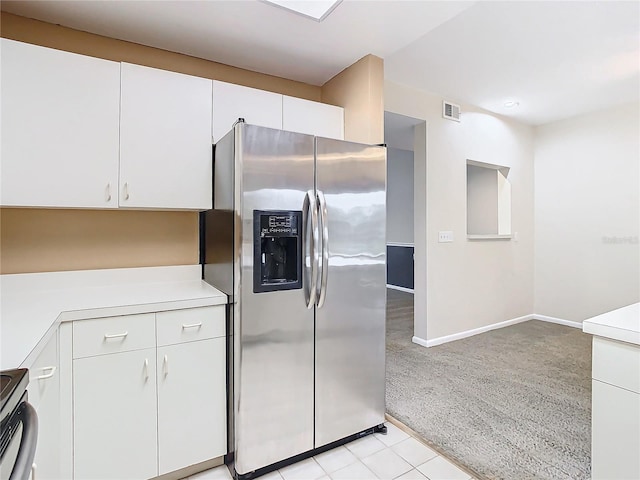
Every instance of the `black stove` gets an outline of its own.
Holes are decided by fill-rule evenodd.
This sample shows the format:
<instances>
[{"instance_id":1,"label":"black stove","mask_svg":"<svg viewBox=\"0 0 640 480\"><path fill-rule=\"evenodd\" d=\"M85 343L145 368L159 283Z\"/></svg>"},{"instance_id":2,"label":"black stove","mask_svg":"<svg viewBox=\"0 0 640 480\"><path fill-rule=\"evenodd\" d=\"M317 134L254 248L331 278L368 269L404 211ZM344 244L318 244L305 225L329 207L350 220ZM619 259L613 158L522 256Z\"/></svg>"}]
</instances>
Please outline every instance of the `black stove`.
<instances>
[{"instance_id":1,"label":"black stove","mask_svg":"<svg viewBox=\"0 0 640 480\"><path fill-rule=\"evenodd\" d=\"M26 390L28 384L29 378L27 369L14 369L0 372L0 421L4 421L15 409L20 402Z\"/></svg>"},{"instance_id":2,"label":"black stove","mask_svg":"<svg viewBox=\"0 0 640 480\"><path fill-rule=\"evenodd\" d=\"M37 431L38 425L37 414L32 406L27 401L27 388L29 377L27 368L10 370L0 371L0 463L2 467L3 473L10 471L9 480L28 480L31 474L32 464L37 444Z\"/></svg>"}]
</instances>

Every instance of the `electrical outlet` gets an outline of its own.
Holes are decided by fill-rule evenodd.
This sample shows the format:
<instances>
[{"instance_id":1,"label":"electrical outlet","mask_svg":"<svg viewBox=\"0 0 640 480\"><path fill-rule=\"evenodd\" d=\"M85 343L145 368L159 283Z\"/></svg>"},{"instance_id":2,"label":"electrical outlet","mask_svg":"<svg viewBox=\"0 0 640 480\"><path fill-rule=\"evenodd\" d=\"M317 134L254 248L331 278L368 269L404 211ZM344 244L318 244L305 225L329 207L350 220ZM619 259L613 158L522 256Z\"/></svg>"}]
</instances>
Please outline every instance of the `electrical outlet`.
<instances>
[{"instance_id":1,"label":"electrical outlet","mask_svg":"<svg viewBox=\"0 0 640 480\"><path fill-rule=\"evenodd\" d=\"M453 232L451 231L440 231L439 234L438 242L441 243L446 243L453 242Z\"/></svg>"}]
</instances>

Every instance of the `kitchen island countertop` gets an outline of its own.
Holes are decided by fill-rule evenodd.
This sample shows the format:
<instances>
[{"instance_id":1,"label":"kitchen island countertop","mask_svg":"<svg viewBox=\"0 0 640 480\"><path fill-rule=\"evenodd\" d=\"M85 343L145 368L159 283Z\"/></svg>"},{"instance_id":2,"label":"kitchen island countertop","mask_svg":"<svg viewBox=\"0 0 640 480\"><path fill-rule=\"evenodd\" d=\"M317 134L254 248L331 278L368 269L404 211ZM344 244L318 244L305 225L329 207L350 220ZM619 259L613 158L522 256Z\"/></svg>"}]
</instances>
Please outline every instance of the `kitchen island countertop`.
<instances>
[{"instance_id":1,"label":"kitchen island countertop","mask_svg":"<svg viewBox=\"0 0 640 480\"><path fill-rule=\"evenodd\" d=\"M583 332L598 336L629 343L640 347L640 303L635 303L588 319L583 322Z\"/></svg>"}]
</instances>

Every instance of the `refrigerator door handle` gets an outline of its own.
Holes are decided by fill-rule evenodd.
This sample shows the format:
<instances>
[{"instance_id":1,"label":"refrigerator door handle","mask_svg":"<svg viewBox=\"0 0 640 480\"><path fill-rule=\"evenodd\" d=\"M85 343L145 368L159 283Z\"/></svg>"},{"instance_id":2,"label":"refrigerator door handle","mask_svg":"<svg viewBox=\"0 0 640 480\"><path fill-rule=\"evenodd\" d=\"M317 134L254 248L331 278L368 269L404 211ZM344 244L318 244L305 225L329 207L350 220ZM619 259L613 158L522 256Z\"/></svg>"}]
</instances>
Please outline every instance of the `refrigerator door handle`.
<instances>
[{"instance_id":1,"label":"refrigerator door handle","mask_svg":"<svg viewBox=\"0 0 640 480\"><path fill-rule=\"evenodd\" d=\"M329 257L328 240L329 236L328 229L327 206L324 194L320 189L317 193L319 207L321 220L322 240L321 244L322 256L321 269L320 290L318 302L318 308L320 308L324 305L326 297L329 265Z\"/></svg>"},{"instance_id":2,"label":"refrigerator door handle","mask_svg":"<svg viewBox=\"0 0 640 480\"><path fill-rule=\"evenodd\" d=\"M308 309L312 309L316 305L317 291L317 284L319 257L317 247L319 240L318 235L318 212L316 196L313 190L306 191L303 207L303 223L304 255L303 265L305 272L304 280L303 280L306 305ZM307 263L307 251L309 252L310 262L310 276L308 273L309 266ZM311 222L311 235L309 235L308 222L310 216Z\"/></svg>"}]
</instances>

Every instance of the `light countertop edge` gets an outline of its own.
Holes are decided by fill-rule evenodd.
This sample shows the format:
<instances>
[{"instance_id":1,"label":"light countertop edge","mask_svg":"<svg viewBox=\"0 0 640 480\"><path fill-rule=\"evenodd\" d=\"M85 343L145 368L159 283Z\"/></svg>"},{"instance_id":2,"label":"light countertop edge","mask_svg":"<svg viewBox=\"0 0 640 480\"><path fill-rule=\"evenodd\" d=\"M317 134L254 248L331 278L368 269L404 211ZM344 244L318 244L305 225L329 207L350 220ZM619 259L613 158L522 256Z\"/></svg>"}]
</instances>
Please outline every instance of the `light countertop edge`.
<instances>
[{"instance_id":1,"label":"light countertop edge","mask_svg":"<svg viewBox=\"0 0 640 480\"><path fill-rule=\"evenodd\" d=\"M199 278L199 268L178 266L174 267L122 269L114 276L114 271L92 271L55 274L29 274L6 276L2 286L1 325L1 370L30 366L51 338L55 335L61 323L70 321L220 305L227 304L227 296ZM81 287L83 278L90 280L87 286ZM60 287L60 279L69 284ZM165 274L158 282L158 273ZM18 283L20 288L14 288Z\"/></svg>"},{"instance_id":2,"label":"light countertop edge","mask_svg":"<svg viewBox=\"0 0 640 480\"><path fill-rule=\"evenodd\" d=\"M640 303L636 303L618 309L595 316L583 322L583 332L594 335L624 342L640 346Z\"/></svg>"}]
</instances>

